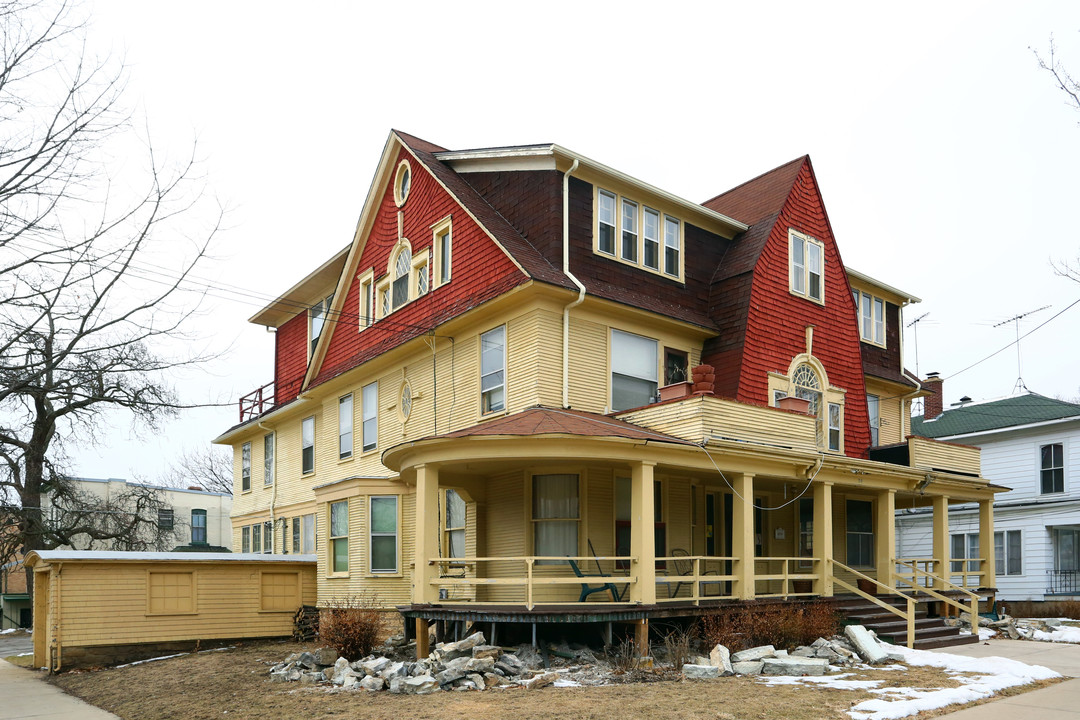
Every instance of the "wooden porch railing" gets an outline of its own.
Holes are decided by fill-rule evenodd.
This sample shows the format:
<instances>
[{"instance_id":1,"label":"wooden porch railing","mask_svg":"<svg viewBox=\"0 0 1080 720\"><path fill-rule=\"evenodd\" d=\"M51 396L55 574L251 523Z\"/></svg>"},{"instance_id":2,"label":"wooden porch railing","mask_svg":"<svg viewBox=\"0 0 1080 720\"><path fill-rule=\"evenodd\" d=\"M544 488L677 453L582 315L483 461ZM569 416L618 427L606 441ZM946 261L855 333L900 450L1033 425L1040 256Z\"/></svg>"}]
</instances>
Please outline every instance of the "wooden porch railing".
<instances>
[{"instance_id":1,"label":"wooden porch railing","mask_svg":"<svg viewBox=\"0 0 1080 720\"><path fill-rule=\"evenodd\" d=\"M966 588L954 584L943 577L934 575L920 568L918 560L912 561L896 559L895 564L911 571L895 574L898 581L908 584L913 589L926 594L959 610L970 613L973 631L977 633L979 615L978 611L979 603L978 596ZM946 590L959 591L969 599L967 606L958 601L943 594L934 588Z\"/></svg>"},{"instance_id":2,"label":"wooden porch railing","mask_svg":"<svg viewBox=\"0 0 1080 720\"><path fill-rule=\"evenodd\" d=\"M798 581L810 582L813 588L812 581L824 579L820 566L820 559L812 557L754 557L755 564L765 563L768 570L764 573L754 572L755 590L754 597L782 597L806 595L813 595L812 590L801 592L795 592L794 583ZM757 582L780 581L780 587L779 592L757 592ZM809 563L811 568L799 568L798 564ZM772 572L772 568L779 563L780 572ZM820 567L815 573L814 566Z\"/></svg>"},{"instance_id":3,"label":"wooden porch railing","mask_svg":"<svg viewBox=\"0 0 1080 720\"><path fill-rule=\"evenodd\" d=\"M915 634L915 602L914 598L869 576L830 558L826 563L833 576L833 583L859 596L906 620L907 626L907 646L913 649ZM871 582L878 587L883 589L889 594L896 595L906 600L906 612L860 589L837 576L833 568L838 568L858 578Z\"/></svg>"},{"instance_id":4,"label":"wooden porch railing","mask_svg":"<svg viewBox=\"0 0 1080 720\"><path fill-rule=\"evenodd\" d=\"M731 557L705 556L671 556L658 558L656 563L664 565L667 574L658 574L656 578L657 588L657 603L691 602L695 605L699 605L702 598L708 599L732 597L738 582L737 576L724 569L731 566L737 558Z\"/></svg>"}]
</instances>

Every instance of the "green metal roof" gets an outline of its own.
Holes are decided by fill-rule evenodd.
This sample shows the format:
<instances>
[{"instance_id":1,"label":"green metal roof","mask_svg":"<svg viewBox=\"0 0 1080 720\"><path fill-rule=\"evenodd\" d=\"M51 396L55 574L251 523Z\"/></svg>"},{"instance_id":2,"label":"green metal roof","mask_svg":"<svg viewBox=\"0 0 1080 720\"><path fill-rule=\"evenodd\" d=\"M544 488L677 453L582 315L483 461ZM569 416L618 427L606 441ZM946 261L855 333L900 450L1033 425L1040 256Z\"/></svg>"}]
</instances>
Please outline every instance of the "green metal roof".
<instances>
[{"instance_id":1,"label":"green metal roof","mask_svg":"<svg viewBox=\"0 0 1080 720\"><path fill-rule=\"evenodd\" d=\"M920 416L912 417L912 434L930 438L941 438L1040 423L1080 416L1080 405L1047 397L1034 393L990 401L965 403L961 406L948 408L934 420L925 420Z\"/></svg>"}]
</instances>

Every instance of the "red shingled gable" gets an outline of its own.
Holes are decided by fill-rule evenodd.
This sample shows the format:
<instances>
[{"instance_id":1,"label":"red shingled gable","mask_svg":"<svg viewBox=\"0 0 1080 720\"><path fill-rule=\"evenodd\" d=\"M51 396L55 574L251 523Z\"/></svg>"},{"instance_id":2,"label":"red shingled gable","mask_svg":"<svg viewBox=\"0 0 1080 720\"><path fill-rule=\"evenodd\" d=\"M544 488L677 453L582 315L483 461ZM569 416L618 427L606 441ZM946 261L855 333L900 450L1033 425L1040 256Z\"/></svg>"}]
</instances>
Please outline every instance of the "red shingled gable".
<instances>
[{"instance_id":1,"label":"red shingled gable","mask_svg":"<svg viewBox=\"0 0 1080 720\"><path fill-rule=\"evenodd\" d=\"M529 279L438 182L428 167L402 148L392 164L395 169L401 159L410 159L412 174L410 195L403 208L402 235L410 241L413 256L432 246L432 224L452 215L452 280L447 284L433 289L360 332L358 323L360 287L357 278L373 268L376 282L387 274L390 255L398 240L398 208L394 202L392 177L382 192L378 210L347 292L339 321L335 327L324 359L311 385L322 383L394 347L423 334L449 319L504 293Z\"/></svg>"},{"instance_id":2,"label":"red shingled gable","mask_svg":"<svg viewBox=\"0 0 1080 720\"><path fill-rule=\"evenodd\" d=\"M846 390L844 428L846 455L864 458L870 441L860 346L853 302L846 275L809 159L804 158L781 210L758 257L754 270L735 398L744 402L768 404L768 371L786 373L793 356L805 351L805 327L814 325L813 355L824 364L830 384ZM823 243L825 264L824 306L789 293L788 228L793 228Z\"/></svg>"},{"instance_id":3,"label":"red shingled gable","mask_svg":"<svg viewBox=\"0 0 1080 720\"><path fill-rule=\"evenodd\" d=\"M295 398L300 391L306 371L308 359L307 352L308 324L308 316L306 311L301 310L292 318L277 328L275 336L275 404L279 405L289 402Z\"/></svg>"}]
</instances>

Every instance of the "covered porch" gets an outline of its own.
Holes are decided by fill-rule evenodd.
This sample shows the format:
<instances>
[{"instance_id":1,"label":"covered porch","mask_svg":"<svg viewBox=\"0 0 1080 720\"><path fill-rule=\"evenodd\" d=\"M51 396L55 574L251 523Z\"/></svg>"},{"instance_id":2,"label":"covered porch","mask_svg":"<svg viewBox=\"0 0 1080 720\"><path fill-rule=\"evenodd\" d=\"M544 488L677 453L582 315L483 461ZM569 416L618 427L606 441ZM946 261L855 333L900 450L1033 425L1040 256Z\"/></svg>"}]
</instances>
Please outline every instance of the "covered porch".
<instances>
[{"instance_id":1,"label":"covered porch","mask_svg":"<svg viewBox=\"0 0 1080 720\"><path fill-rule=\"evenodd\" d=\"M392 448L384 458L406 483L415 484L416 518L412 555L411 604L400 609L419 623L455 612L596 614L635 612L647 632L648 617L677 612L695 616L703 608L757 599L830 597L845 593L866 595L972 589L993 584L992 488L982 479L937 473L926 483L927 473L910 468L810 451L717 439L697 444L616 420L583 413L538 409L473 429ZM984 558L966 561L960 575L945 577L940 570L950 567L947 513L949 499L980 502ZM898 502L908 505L931 503L935 517L933 558L896 558L894 513Z\"/></svg>"}]
</instances>

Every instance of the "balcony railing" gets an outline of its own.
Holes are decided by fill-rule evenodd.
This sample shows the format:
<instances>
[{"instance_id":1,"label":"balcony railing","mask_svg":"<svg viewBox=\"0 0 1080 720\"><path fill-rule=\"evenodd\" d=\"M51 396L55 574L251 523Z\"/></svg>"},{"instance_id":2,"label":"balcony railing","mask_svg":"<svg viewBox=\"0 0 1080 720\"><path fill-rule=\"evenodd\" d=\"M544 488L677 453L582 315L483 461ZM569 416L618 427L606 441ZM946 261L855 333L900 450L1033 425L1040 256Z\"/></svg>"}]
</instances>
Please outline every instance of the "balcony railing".
<instances>
[{"instance_id":1,"label":"balcony railing","mask_svg":"<svg viewBox=\"0 0 1080 720\"><path fill-rule=\"evenodd\" d=\"M1046 595L1063 594L1080 594L1080 571L1076 570L1047 570L1047 576Z\"/></svg>"},{"instance_id":2,"label":"balcony railing","mask_svg":"<svg viewBox=\"0 0 1080 720\"><path fill-rule=\"evenodd\" d=\"M239 419L242 423L257 417L267 410L273 407L275 398L274 382L271 382L240 398L239 403Z\"/></svg>"}]
</instances>

